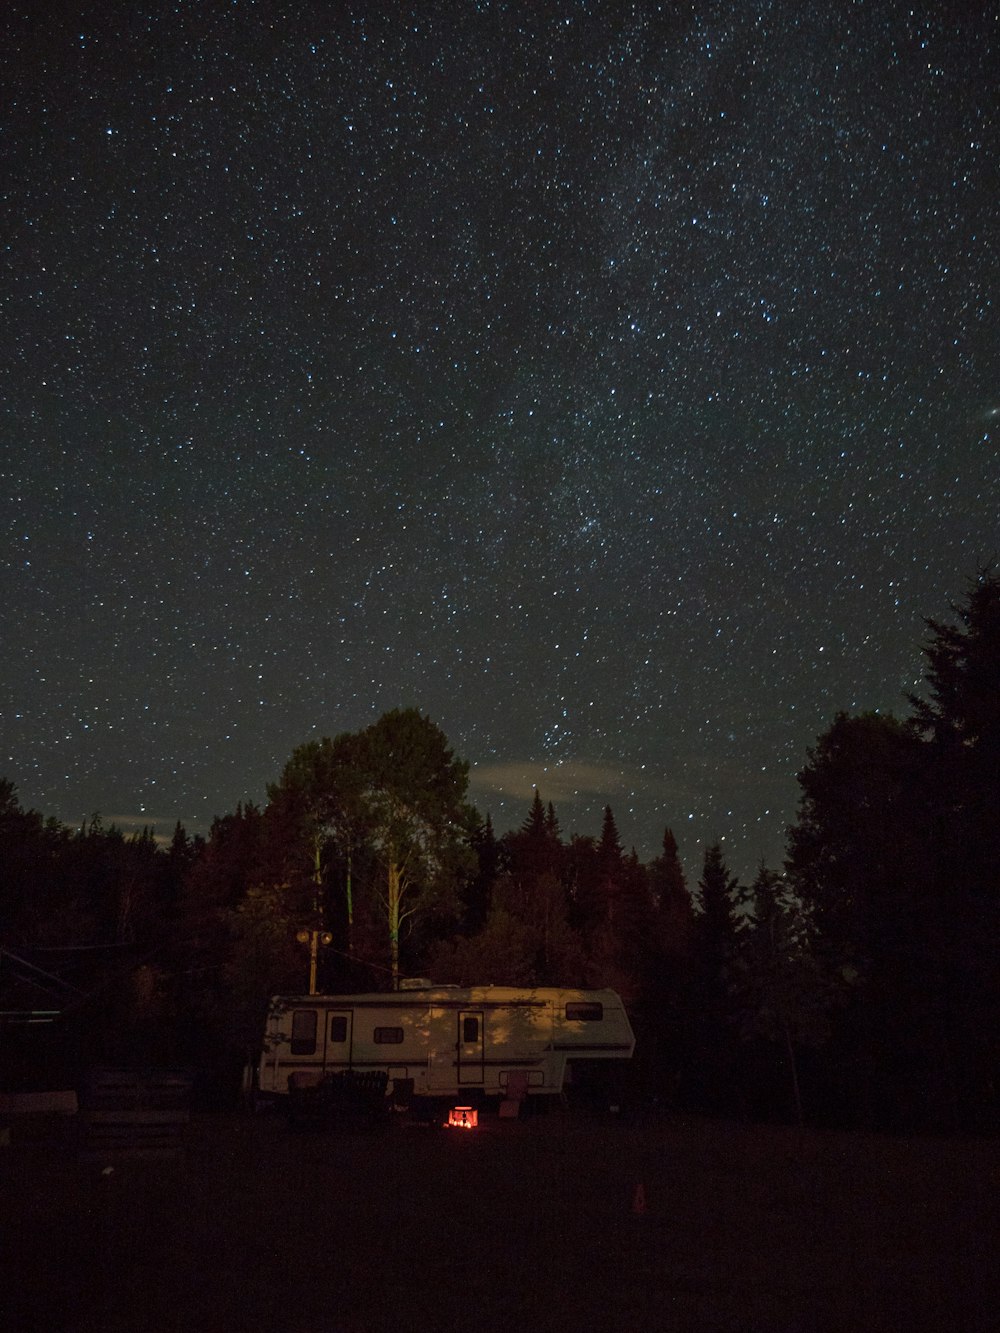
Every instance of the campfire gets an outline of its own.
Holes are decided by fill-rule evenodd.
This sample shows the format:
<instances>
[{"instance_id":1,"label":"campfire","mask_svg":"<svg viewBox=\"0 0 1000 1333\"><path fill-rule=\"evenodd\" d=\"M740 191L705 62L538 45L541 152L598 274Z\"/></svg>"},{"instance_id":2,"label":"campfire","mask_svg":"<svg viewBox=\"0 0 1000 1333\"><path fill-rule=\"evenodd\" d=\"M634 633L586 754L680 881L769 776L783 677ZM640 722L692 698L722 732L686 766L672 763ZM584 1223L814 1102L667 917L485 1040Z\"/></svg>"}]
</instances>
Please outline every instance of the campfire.
<instances>
[{"instance_id":1,"label":"campfire","mask_svg":"<svg viewBox=\"0 0 1000 1333\"><path fill-rule=\"evenodd\" d=\"M478 1110L468 1106L460 1106L450 1109L446 1127L471 1130L478 1126Z\"/></svg>"}]
</instances>

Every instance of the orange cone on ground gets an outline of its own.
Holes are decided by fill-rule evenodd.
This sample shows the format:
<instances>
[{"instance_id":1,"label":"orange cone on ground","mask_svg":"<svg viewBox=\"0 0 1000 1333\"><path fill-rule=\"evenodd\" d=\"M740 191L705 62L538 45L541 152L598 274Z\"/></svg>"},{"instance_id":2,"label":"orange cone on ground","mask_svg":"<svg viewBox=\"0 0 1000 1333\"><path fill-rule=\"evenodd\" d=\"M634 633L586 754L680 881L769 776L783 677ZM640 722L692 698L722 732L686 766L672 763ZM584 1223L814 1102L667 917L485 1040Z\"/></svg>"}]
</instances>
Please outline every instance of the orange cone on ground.
<instances>
[{"instance_id":1,"label":"orange cone on ground","mask_svg":"<svg viewBox=\"0 0 1000 1333\"><path fill-rule=\"evenodd\" d=\"M635 1188L632 1206L632 1213L637 1216L645 1214L646 1210L646 1201L644 1187L642 1183L638 1183Z\"/></svg>"}]
</instances>

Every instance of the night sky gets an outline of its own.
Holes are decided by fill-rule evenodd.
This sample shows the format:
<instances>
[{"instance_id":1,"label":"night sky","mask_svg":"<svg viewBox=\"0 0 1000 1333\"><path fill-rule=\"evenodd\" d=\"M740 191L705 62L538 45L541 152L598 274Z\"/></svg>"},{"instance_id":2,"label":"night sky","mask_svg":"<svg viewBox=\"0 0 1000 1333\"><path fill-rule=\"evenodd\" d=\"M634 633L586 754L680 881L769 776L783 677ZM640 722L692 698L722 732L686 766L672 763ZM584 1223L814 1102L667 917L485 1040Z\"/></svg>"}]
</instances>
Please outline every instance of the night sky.
<instances>
[{"instance_id":1,"label":"night sky","mask_svg":"<svg viewBox=\"0 0 1000 1333\"><path fill-rule=\"evenodd\" d=\"M524 819L535 783L569 833L599 833L601 806L611 802L625 845L651 857L670 824L694 878L705 842L721 838L731 868L748 875L762 855L778 866L807 750L840 710L907 710L903 693L921 682L925 615L946 619L977 570L1000 552L996 479L1000 433L1000 24L995 6L872 3L500 3L178 3L28 7L3 19L0 515L4 546L0 634L0 769L27 804L74 825L95 811L125 826L196 829L264 792L298 743L366 726L390 707L419 706L472 765L471 798L502 830Z\"/></svg>"}]
</instances>

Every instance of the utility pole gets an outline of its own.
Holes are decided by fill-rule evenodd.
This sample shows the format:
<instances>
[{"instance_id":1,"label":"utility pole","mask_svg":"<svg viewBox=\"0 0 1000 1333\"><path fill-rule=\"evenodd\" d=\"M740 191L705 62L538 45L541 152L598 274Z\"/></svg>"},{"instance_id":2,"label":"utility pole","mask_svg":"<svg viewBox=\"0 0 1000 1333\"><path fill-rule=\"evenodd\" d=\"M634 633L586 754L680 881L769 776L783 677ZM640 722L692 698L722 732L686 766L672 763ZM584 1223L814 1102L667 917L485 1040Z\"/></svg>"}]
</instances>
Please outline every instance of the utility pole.
<instances>
[{"instance_id":1,"label":"utility pole","mask_svg":"<svg viewBox=\"0 0 1000 1333\"><path fill-rule=\"evenodd\" d=\"M303 930L297 932L296 939L300 943L309 945L309 976L308 995L315 995L317 991L316 986L317 978L319 944L330 945L333 937L330 932L315 930Z\"/></svg>"}]
</instances>

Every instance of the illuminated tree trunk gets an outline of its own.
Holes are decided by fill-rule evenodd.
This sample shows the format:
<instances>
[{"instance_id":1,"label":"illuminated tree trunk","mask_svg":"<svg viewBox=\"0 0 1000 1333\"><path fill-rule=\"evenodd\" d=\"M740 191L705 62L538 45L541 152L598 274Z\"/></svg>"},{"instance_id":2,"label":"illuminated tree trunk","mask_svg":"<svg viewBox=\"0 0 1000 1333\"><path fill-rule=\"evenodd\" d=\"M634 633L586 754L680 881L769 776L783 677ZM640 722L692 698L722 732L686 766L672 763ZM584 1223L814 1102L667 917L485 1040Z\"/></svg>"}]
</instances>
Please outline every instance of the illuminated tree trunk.
<instances>
[{"instance_id":1,"label":"illuminated tree trunk","mask_svg":"<svg viewBox=\"0 0 1000 1333\"><path fill-rule=\"evenodd\" d=\"M388 863L388 917L390 941L390 959L393 991L399 989L399 946L401 911L401 904L404 888L402 869L391 854Z\"/></svg>"},{"instance_id":2,"label":"illuminated tree trunk","mask_svg":"<svg viewBox=\"0 0 1000 1333\"><path fill-rule=\"evenodd\" d=\"M322 840L317 830L313 842L313 876L314 888L313 909L314 919L310 937L310 961L309 994L317 994L318 957L320 936L325 927L324 916L324 900L321 863Z\"/></svg>"},{"instance_id":3,"label":"illuminated tree trunk","mask_svg":"<svg viewBox=\"0 0 1000 1333\"><path fill-rule=\"evenodd\" d=\"M353 961L353 901L352 882L353 848L348 842L345 891L346 899L347 927L347 950L348 958Z\"/></svg>"},{"instance_id":4,"label":"illuminated tree trunk","mask_svg":"<svg viewBox=\"0 0 1000 1333\"><path fill-rule=\"evenodd\" d=\"M315 926L322 927L322 910L323 894L321 860L321 839L318 833L313 837L313 874L314 892L313 907L316 918Z\"/></svg>"}]
</instances>

